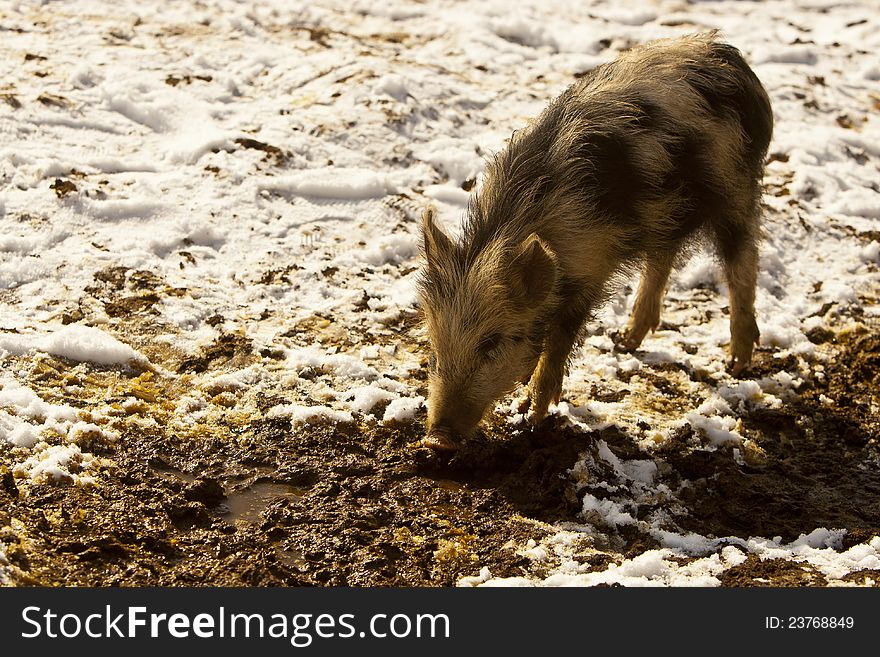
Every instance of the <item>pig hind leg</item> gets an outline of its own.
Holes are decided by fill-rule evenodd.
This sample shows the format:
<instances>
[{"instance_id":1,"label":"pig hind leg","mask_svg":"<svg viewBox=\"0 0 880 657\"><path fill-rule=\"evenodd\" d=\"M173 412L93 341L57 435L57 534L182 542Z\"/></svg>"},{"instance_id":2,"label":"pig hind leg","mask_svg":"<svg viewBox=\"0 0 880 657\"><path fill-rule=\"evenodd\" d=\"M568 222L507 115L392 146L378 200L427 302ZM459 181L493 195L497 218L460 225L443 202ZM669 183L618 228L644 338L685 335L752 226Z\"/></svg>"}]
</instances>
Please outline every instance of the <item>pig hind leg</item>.
<instances>
[{"instance_id":1,"label":"pig hind leg","mask_svg":"<svg viewBox=\"0 0 880 657\"><path fill-rule=\"evenodd\" d=\"M623 349L631 351L637 349L649 331L654 331L659 325L662 300L675 257L675 253L659 253L649 255L646 260L632 314L621 345Z\"/></svg>"},{"instance_id":2,"label":"pig hind leg","mask_svg":"<svg viewBox=\"0 0 880 657\"><path fill-rule=\"evenodd\" d=\"M724 273L729 290L730 324L731 341L730 346L731 359L729 370L736 377L749 366L754 346L759 342L759 330L756 322L754 305L759 261L758 244L758 208L756 203L744 221L716 226L715 231L716 248L721 259Z\"/></svg>"}]
</instances>

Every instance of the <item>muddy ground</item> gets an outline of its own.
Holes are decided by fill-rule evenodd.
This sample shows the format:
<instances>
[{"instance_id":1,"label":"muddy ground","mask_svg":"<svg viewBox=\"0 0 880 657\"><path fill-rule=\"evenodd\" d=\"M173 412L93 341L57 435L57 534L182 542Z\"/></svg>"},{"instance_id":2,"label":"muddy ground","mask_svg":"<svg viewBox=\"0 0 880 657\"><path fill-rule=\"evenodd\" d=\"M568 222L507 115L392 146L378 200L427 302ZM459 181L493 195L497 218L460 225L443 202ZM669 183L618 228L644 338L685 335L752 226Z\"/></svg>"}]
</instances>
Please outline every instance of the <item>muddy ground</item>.
<instances>
[{"instance_id":1,"label":"muddy ground","mask_svg":"<svg viewBox=\"0 0 880 657\"><path fill-rule=\"evenodd\" d=\"M550 534L556 522L584 523L579 494L568 469L601 438L621 459L655 459L660 477L681 498L673 521L683 530L716 537L780 536L787 542L818 527L848 530L843 549L877 535L880 520L880 330L867 316L841 330L832 327L812 331L811 338L831 359L825 363L825 376L807 380L796 398L775 411L760 407L744 414L742 433L759 447L754 458L735 458L731 449L693 450L684 433L647 455L618 427L590 433L577 432L553 418L537 429L513 428L499 418L490 419L485 435L451 458L417 447L424 420L405 426L371 424L292 427L288 419L238 415L229 392L219 392L214 402L229 407L209 431L177 431L162 422L163 397L174 392L160 375L121 368L103 368L45 357L29 365L28 383L51 400L88 408L89 399L48 393L72 377L111 405L134 394L144 406L127 405L120 414L154 415L156 422L126 423L117 442L81 437L79 447L105 459L95 486L17 481L8 467L0 471L0 534L16 585L67 586L275 586L448 586L488 565L493 576L540 576L555 563L535 564L522 554L524 544ZM723 586L820 586L826 578L809 565L752 557L720 575ZM598 570L657 546L655 539L631 525L584 538L580 559ZM180 375L226 365L241 366L258 357L246 339L227 334L194 358L165 355L165 364ZM154 362L162 356L150 338L162 328L150 326L150 315L131 312L124 321ZM148 309L153 291L148 280L138 292L138 276L127 273L132 297L114 296L122 316L126 304ZM749 376L762 377L793 366L762 348ZM860 583L877 581L876 572L853 572L844 579ZM662 395L663 367L646 365ZM256 404L266 410L284 400L263 395ZM598 483L590 492L601 499L604 490ZM402 339L407 340L412 327L401 326Z\"/></svg>"},{"instance_id":2,"label":"muddy ground","mask_svg":"<svg viewBox=\"0 0 880 657\"><path fill-rule=\"evenodd\" d=\"M185 237L156 251L155 271L108 266L64 299L40 298L39 317L100 327L148 357L155 370L74 362L44 354L2 357L1 366L47 403L72 406L102 430L69 438L91 459L83 479L32 479L20 467L31 453L0 438L0 581L20 586L450 586L488 567L493 577L543 578L561 563L552 550L545 562L529 558L525 549L564 528L590 528L568 552L597 572L659 546L647 522L608 527L582 513L584 494L618 503L629 491L602 486L615 476L599 444L621 459L650 459L674 500L645 498L632 514L639 520L659 518L680 535L793 540L820 527L846 530L841 551L880 535L880 317L864 311L877 303L877 291L856 290L857 304L829 304L816 314L825 323L809 332L816 354L779 358L771 347L760 348L748 378L797 373L804 382L776 408L747 404L736 412L749 447L712 449L688 428L646 450L644 436L654 429L646 419L639 436L617 426L584 433L555 416L534 430L489 417L484 435L450 458L419 447L425 414L405 426L358 419L354 424L296 425L270 408L327 403L314 393L350 385L310 368L290 372L283 349L318 345L345 354L381 344L417 363L426 346L413 318L360 320L377 300L367 292L413 273L414 260L341 269L334 258L362 236L390 230L402 236L428 199L400 194L382 198L402 224L365 202L350 211L360 221L385 220L367 229L336 221L333 198L321 232L287 220L256 235L272 235L244 258L231 247L246 223L233 221L223 253L193 239L184 215L192 211L212 244L215 196L227 197L233 219L243 200L281 218L314 207L277 189L232 182L363 160L385 171L423 164L411 146L435 148L434 137L476 140L473 123L506 122L553 86L574 58L517 66L453 40L436 42L432 14L360 28L361 15L332 10L325 19L268 12L229 21L222 5L132 12L127 8L85 15L58 2L35 11L6 11L4 36L16 58L0 100L18 119L2 125L45 151L8 158L5 180L29 181L39 172L91 159L97 143L112 164L38 182L62 208L79 207L72 231L95 247L82 270L143 258L109 251L130 220ZM811 25L842 24L826 7L787 13L784 5L754 16L773 31L743 42L793 70L778 70L773 104L806 135L815 130L845 155L800 172L792 170L813 158L774 152L766 191L778 200L768 222L786 222L778 248L800 248L786 225L797 217L803 230L845 231L868 246L880 233L842 226L798 202L839 207L873 208L846 195L861 177L840 174L850 167L876 167L867 117L880 103L870 85L871 53L857 48L867 20L858 15L829 46ZM160 264L200 272L178 284L215 276L214 257L245 265L235 287L327 285L330 299L364 288L355 307L295 320L271 293L236 316L198 319L217 335L197 352L176 352L180 329L159 309L172 297L215 313L213 299L232 307L246 297L215 281L201 289L177 287L162 278ZM668 418L678 418L706 398L686 397L685 383L714 384L707 372L643 359L638 383L597 381L593 397L602 401L638 400ZM5 212L21 224L3 252L46 263L44 276L63 278L71 257L42 250L61 221L37 188L18 187L26 214L10 199ZM165 112L164 87L191 91L179 113L215 103L206 132L245 134L173 170L173 186L165 163L178 161L178 142L190 124L172 113L165 127L150 118ZM827 577L809 564L751 556L718 576L724 586L823 586ZM632 17L667 26L709 26L726 7L701 7L697 14L660 2L655 20L641 7ZM503 21L479 37L535 49L541 59L560 45L549 27L521 37ZM399 98L394 90L363 106L357 96L392 71L435 90ZM597 18L597 53L628 47L641 32L615 19ZM720 299L709 289L695 308L695 296L679 295L686 321L707 322ZM211 376L242 371L253 364L267 377L251 389L224 386ZM473 189L474 177L458 180L442 171L446 154L421 183ZM137 206L152 207L159 188L175 210L166 226ZM187 424L183 402L194 389L206 401L206 417ZM296 256L322 263L321 279L294 276ZM136 213L115 223L96 210L106 199ZM270 45L274 71L251 72L251 58ZM386 379L425 396L424 374ZM25 286L0 289L0 303L16 308ZM844 581L877 585L877 570L849 573ZM292 129L309 131L309 138L263 142ZM229 102L213 88L229 84L241 101ZM475 23L496 24L495 16L471 8ZM107 61L107 82L86 64ZM802 183L835 176L827 191ZM48 431L40 439L53 446L70 442ZM590 461L589 478L570 470L580 461ZM796 277L803 263L793 258L785 263ZM483 98L505 98L503 113ZM205 59L190 75L180 66ZM820 119L850 135L838 138ZM134 69L144 89L129 82ZM783 54L782 39L797 49Z\"/></svg>"}]
</instances>

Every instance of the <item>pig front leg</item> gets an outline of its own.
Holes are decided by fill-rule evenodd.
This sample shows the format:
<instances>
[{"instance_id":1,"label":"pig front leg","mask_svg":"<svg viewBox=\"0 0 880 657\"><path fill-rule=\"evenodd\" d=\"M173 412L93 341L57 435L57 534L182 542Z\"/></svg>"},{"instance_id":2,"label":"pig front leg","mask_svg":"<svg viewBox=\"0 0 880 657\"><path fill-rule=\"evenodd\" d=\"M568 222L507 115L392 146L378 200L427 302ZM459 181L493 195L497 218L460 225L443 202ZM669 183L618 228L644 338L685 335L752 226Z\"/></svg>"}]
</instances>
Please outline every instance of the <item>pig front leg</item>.
<instances>
[{"instance_id":1,"label":"pig front leg","mask_svg":"<svg viewBox=\"0 0 880 657\"><path fill-rule=\"evenodd\" d=\"M544 349L529 383L528 396L521 408L522 412L526 412L530 406L533 413L530 423L537 424L546 416L550 404L559 402L562 389L562 382L566 372L568 360L580 334L582 328L589 314L589 305L585 303L559 311L550 321Z\"/></svg>"},{"instance_id":2,"label":"pig front leg","mask_svg":"<svg viewBox=\"0 0 880 657\"><path fill-rule=\"evenodd\" d=\"M528 397L525 404L525 409L531 408L533 412L531 423L535 425L541 422L546 416L550 403L556 403L560 400L563 380L567 361L567 355L560 357L557 352L552 355L546 350L542 355L534 372L529 384Z\"/></svg>"}]
</instances>

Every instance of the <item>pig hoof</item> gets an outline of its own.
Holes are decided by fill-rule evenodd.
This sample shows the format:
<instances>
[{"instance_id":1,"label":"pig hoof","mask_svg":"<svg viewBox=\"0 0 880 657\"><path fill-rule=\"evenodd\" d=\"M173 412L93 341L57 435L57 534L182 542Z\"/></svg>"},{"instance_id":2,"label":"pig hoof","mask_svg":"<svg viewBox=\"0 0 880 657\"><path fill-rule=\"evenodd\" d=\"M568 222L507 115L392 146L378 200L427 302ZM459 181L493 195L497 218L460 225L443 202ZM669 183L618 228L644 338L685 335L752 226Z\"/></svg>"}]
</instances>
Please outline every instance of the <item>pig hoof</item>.
<instances>
[{"instance_id":1,"label":"pig hoof","mask_svg":"<svg viewBox=\"0 0 880 657\"><path fill-rule=\"evenodd\" d=\"M729 366L728 370L731 376L739 378L749 367L749 362L745 361L732 360Z\"/></svg>"},{"instance_id":2,"label":"pig hoof","mask_svg":"<svg viewBox=\"0 0 880 657\"><path fill-rule=\"evenodd\" d=\"M528 418L528 422L531 427L536 427L542 423L547 416L547 411L546 408L543 412L539 410L535 410Z\"/></svg>"},{"instance_id":3,"label":"pig hoof","mask_svg":"<svg viewBox=\"0 0 880 657\"><path fill-rule=\"evenodd\" d=\"M641 344L643 338L639 338L628 333L624 335L616 341L615 345L618 350L628 353L636 351Z\"/></svg>"},{"instance_id":4,"label":"pig hoof","mask_svg":"<svg viewBox=\"0 0 880 657\"><path fill-rule=\"evenodd\" d=\"M421 446L429 448L439 452L453 452L458 450L460 445L449 433L440 431L433 431L420 441Z\"/></svg>"},{"instance_id":5,"label":"pig hoof","mask_svg":"<svg viewBox=\"0 0 880 657\"><path fill-rule=\"evenodd\" d=\"M531 396L527 396L518 402L517 409L518 413L523 414L523 415L527 414L531 406Z\"/></svg>"}]
</instances>

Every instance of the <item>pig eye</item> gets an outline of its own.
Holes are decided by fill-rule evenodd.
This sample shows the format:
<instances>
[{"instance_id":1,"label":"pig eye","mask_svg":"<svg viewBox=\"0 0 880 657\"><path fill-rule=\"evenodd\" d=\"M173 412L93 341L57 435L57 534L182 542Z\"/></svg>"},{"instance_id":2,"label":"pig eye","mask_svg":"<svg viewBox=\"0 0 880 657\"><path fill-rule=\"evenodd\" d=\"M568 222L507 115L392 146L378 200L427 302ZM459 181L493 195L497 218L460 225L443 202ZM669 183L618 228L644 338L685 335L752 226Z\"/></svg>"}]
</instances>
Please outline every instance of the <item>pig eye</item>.
<instances>
[{"instance_id":1,"label":"pig eye","mask_svg":"<svg viewBox=\"0 0 880 657\"><path fill-rule=\"evenodd\" d=\"M478 352L483 355L487 355L498 347L504 339L503 335L499 333L495 333L484 337L480 341L477 346Z\"/></svg>"}]
</instances>

